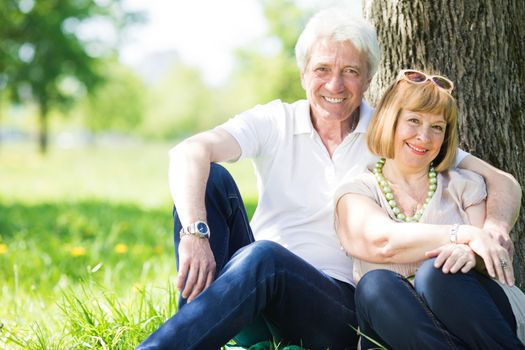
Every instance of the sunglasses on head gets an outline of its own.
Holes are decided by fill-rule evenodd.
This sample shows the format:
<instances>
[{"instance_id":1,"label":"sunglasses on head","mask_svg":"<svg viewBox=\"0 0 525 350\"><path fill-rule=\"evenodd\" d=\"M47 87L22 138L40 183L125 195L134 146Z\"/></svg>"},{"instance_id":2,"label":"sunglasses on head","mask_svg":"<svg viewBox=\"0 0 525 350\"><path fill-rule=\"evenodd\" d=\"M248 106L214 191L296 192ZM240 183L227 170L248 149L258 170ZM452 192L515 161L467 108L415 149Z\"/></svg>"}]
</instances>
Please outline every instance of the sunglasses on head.
<instances>
[{"instance_id":1,"label":"sunglasses on head","mask_svg":"<svg viewBox=\"0 0 525 350\"><path fill-rule=\"evenodd\" d=\"M439 88L449 93L451 93L454 87L454 83L447 78L439 75L428 75L420 71L407 69L408 70L401 70L397 79L398 80L405 80L411 83L420 84L425 83L428 79Z\"/></svg>"}]
</instances>

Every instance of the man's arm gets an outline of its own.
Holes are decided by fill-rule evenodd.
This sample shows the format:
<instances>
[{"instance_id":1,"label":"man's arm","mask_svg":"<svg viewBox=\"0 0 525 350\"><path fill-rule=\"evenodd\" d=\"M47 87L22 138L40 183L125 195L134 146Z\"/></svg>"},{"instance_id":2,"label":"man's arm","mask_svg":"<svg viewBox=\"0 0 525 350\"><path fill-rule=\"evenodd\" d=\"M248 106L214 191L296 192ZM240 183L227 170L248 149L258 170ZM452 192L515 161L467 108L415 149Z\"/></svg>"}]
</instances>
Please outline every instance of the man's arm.
<instances>
[{"instance_id":1,"label":"man's arm","mask_svg":"<svg viewBox=\"0 0 525 350\"><path fill-rule=\"evenodd\" d=\"M469 155L464 158L459 165L460 168L471 170L483 176L487 187L486 215L483 228L491 233L500 243L504 247L508 250L510 256L512 257L513 253L513 245L509 234L518 217L521 203L522 190L520 185L513 176L496 168L474 156Z\"/></svg>"},{"instance_id":2,"label":"man's arm","mask_svg":"<svg viewBox=\"0 0 525 350\"><path fill-rule=\"evenodd\" d=\"M205 191L210 169L210 163L236 160L241 156L241 150L239 144L230 134L223 130L217 128L188 138L173 148L170 152L169 181L171 194L183 227L195 222L207 220L205 205ZM211 284L214 278L216 265L208 240L189 235L185 235L180 241L178 253L179 260L177 289L182 290L182 295L190 301Z\"/></svg>"}]
</instances>

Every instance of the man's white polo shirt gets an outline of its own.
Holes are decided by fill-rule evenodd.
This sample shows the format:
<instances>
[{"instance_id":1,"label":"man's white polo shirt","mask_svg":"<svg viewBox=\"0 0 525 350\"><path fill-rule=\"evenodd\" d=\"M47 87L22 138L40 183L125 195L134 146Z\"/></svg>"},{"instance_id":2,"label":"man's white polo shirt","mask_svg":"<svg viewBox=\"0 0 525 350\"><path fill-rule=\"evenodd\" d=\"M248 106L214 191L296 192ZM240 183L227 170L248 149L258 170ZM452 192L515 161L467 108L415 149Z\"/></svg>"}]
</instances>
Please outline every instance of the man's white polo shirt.
<instances>
[{"instance_id":1,"label":"man's white polo shirt","mask_svg":"<svg viewBox=\"0 0 525 350\"><path fill-rule=\"evenodd\" d=\"M377 159L368 150L366 143L366 132L373 110L363 101L360 107L360 118L356 129L343 140L331 158L311 122L308 102L304 99L289 105L278 100L263 105L259 105L234 117L219 127L231 134L239 143L242 153L240 158L252 158L255 167L259 197L257 208L250 224L257 240L265 239L278 242L320 270L336 279L354 284L352 277L352 260L342 250L334 229L334 214L333 197L335 189L344 176L355 176L365 171L367 165Z\"/></svg>"}]
</instances>

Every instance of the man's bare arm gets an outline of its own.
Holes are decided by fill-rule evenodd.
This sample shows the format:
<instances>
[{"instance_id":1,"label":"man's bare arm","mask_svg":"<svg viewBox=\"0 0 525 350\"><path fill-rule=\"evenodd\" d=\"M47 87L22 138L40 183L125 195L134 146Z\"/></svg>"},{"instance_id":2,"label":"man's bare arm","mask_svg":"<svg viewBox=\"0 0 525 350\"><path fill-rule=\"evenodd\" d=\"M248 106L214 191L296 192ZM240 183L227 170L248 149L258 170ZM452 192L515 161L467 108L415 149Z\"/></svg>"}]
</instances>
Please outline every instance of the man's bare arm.
<instances>
[{"instance_id":1,"label":"man's bare arm","mask_svg":"<svg viewBox=\"0 0 525 350\"><path fill-rule=\"evenodd\" d=\"M513 245L509 234L518 217L520 209L522 192L520 185L512 175L500 170L481 160L469 154L459 165L459 167L473 171L484 177L487 187L488 196L486 202L486 216L483 227L499 240L500 244L508 250L511 257L513 254Z\"/></svg>"},{"instance_id":2,"label":"man's bare arm","mask_svg":"<svg viewBox=\"0 0 525 350\"><path fill-rule=\"evenodd\" d=\"M240 157L241 151L239 144L230 134L221 129L213 129L188 138L173 148L170 152L169 181L171 194L183 227L197 221L206 221L207 217L205 206L205 192L210 170L210 163L235 160ZM181 240L178 251L179 262L177 288L182 291L182 295L190 301L211 284L214 278L216 265L208 240L189 235L185 235Z\"/></svg>"}]
</instances>

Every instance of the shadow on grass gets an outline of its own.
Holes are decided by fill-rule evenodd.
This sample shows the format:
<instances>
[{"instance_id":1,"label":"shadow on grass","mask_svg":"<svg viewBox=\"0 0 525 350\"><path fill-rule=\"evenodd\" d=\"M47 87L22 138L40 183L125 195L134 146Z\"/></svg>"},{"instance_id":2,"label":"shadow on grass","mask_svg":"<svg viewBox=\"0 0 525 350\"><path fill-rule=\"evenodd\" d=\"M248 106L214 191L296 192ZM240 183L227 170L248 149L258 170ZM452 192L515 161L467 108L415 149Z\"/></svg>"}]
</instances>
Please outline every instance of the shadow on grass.
<instances>
[{"instance_id":1,"label":"shadow on grass","mask_svg":"<svg viewBox=\"0 0 525 350\"><path fill-rule=\"evenodd\" d=\"M34 205L22 203L0 204L0 278L28 288L55 288L62 278L73 279L84 278L104 265L106 281L110 278L118 278L124 285L160 273L162 265L167 275L173 275L175 266L173 239L173 230L172 207L157 209L145 209L135 205L89 200L76 202L43 203ZM247 210L251 218L256 204L247 202ZM112 275L108 277L108 270Z\"/></svg>"},{"instance_id":2,"label":"shadow on grass","mask_svg":"<svg viewBox=\"0 0 525 350\"><path fill-rule=\"evenodd\" d=\"M145 244L160 244L159 239L165 238L167 232L171 237L172 227L172 207L167 207L163 209L145 209L135 205L113 203L91 200L86 201L51 203L44 203L33 205L21 203L13 203L5 204L0 202L0 240L5 241L13 239L33 239L38 241L50 237L65 239L83 239L94 240L116 236L125 236L126 241L139 241ZM246 208L249 218L251 218L256 208L256 202L245 202Z\"/></svg>"}]
</instances>

